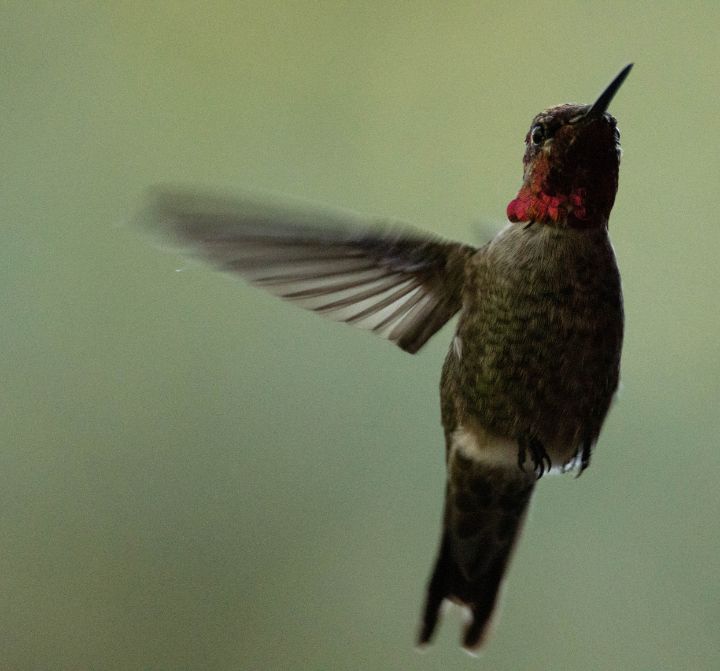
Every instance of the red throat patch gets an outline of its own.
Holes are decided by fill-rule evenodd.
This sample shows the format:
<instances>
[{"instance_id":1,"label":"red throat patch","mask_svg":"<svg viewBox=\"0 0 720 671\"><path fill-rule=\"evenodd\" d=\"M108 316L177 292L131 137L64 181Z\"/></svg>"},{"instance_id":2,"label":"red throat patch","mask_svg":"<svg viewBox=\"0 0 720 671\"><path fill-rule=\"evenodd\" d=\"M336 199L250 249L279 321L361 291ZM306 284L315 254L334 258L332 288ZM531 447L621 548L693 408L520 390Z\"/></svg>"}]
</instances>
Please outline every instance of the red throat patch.
<instances>
[{"instance_id":1,"label":"red throat patch","mask_svg":"<svg viewBox=\"0 0 720 671\"><path fill-rule=\"evenodd\" d=\"M586 195L585 189L581 188L576 189L568 195L559 194L551 196L539 190L535 192L528 187L524 186L507 206L507 218L514 223L536 221L550 223L557 223L564 220L570 223L574 220L581 224L587 220L588 215L585 203Z\"/></svg>"}]
</instances>

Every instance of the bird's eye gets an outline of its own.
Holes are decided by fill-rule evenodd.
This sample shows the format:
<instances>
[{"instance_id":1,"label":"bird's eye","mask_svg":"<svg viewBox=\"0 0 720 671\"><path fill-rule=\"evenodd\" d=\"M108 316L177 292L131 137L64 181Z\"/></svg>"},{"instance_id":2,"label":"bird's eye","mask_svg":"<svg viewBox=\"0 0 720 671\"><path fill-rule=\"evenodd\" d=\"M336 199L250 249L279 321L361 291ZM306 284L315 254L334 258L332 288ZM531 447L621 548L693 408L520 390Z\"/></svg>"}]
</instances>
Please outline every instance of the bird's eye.
<instances>
[{"instance_id":1,"label":"bird's eye","mask_svg":"<svg viewBox=\"0 0 720 671\"><path fill-rule=\"evenodd\" d=\"M545 138L545 129L539 124L534 126L531 130L530 138L533 145L538 146L544 142Z\"/></svg>"}]
</instances>

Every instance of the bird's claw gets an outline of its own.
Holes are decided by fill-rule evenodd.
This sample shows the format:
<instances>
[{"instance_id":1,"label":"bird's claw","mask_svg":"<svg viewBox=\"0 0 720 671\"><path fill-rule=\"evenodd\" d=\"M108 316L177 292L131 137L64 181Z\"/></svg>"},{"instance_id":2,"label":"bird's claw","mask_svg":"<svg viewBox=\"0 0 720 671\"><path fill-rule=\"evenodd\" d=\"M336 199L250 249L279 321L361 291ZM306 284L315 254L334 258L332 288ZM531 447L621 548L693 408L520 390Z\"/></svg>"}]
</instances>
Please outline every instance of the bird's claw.
<instances>
[{"instance_id":1,"label":"bird's claw","mask_svg":"<svg viewBox=\"0 0 720 671\"><path fill-rule=\"evenodd\" d=\"M521 437L518 441L519 448L518 457L518 466L525 473L525 463L529 452L533 467L533 471L538 479L551 469L552 463L550 458L540 440L536 438Z\"/></svg>"},{"instance_id":2,"label":"bird's claw","mask_svg":"<svg viewBox=\"0 0 720 671\"><path fill-rule=\"evenodd\" d=\"M576 461L579 456L580 463L576 477L579 477L590 464L590 460L592 448L592 442L589 440L585 440L582 445L579 449L576 455Z\"/></svg>"}]
</instances>

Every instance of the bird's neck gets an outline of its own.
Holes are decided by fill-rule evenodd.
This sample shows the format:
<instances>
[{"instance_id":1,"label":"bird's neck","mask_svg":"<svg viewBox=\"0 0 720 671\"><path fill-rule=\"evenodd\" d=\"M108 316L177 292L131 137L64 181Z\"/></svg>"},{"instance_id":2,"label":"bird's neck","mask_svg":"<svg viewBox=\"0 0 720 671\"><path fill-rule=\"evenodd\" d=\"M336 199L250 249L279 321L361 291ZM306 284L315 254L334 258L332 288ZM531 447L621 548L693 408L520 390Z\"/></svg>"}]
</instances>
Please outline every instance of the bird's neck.
<instances>
[{"instance_id":1,"label":"bird's neck","mask_svg":"<svg viewBox=\"0 0 720 671\"><path fill-rule=\"evenodd\" d=\"M526 167L524 182L517 195L507 206L507 217L512 223L536 222L558 227L585 228L606 227L617 187L617 176L607 175L602 181L585 179L575 171L571 179L566 179L564 173L551 167L549 162L546 158Z\"/></svg>"},{"instance_id":2,"label":"bird's neck","mask_svg":"<svg viewBox=\"0 0 720 671\"><path fill-rule=\"evenodd\" d=\"M536 189L529 185L523 185L517 195L507 206L507 215L509 220L514 223L527 222L536 222L559 226L569 226L575 228L582 228L591 227L607 222L606 216L602 221L598 221L597 217L589 217L586 202L586 190L581 187L574 189L567 194L561 193L550 194L540 189Z\"/></svg>"}]
</instances>

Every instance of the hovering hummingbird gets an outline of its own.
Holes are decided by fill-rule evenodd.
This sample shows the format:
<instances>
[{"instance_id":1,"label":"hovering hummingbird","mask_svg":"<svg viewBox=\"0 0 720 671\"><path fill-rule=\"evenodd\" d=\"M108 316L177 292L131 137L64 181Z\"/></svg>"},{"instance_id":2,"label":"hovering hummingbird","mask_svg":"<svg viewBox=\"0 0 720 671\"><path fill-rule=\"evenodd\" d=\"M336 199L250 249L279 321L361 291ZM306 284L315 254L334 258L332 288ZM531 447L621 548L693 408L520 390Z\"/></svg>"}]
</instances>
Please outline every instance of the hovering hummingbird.
<instances>
[{"instance_id":1,"label":"hovering hummingbird","mask_svg":"<svg viewBox=\"0 0 720 671\"><path fill-rule=\"evenodd\" d=\"M231 200L174 188L156 188L142 219L190 253L275 294L328 317L369 329L414 354L457 312L461 315L443 367L440 391L447 471L444 518L439 551L429 583L418 639L419 645L431 641L444 600L463 605L470 614L461 643L470 652L483 644L502 580L536 482L547 471L585 470L618 384L623 328L623 311L620 276L608 234L608 221L617 190L621 150L615 118L605 111L633 65L626 66L592 105L562 104L536 115L526 136L522 187L506 209L510 223L482 248L447 241L394 224L346 212L250 196Z\"/></svg>"}]
</instances>

